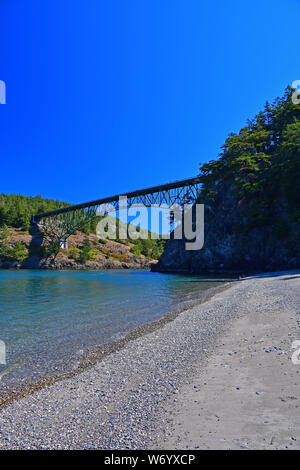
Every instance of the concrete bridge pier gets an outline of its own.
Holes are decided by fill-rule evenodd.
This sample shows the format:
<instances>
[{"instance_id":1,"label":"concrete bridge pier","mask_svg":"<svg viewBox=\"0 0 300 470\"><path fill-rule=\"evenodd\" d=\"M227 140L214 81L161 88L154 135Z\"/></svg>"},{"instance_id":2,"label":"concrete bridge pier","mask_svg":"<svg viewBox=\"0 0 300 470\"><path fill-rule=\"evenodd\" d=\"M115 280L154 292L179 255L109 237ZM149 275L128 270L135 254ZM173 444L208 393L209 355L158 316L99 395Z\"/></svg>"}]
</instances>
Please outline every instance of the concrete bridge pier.
<instances>
[{"instance_id":1,"label":"concrete bridge pier","mask_svg":"<svg viewBox=\"0 0 300 470\"><path fill-rule=\"evenodd\" d=\"M67 240L61 240L60 243L60 248L67 250L68 250L68 244Z\"/></svg>"}]
</instances>

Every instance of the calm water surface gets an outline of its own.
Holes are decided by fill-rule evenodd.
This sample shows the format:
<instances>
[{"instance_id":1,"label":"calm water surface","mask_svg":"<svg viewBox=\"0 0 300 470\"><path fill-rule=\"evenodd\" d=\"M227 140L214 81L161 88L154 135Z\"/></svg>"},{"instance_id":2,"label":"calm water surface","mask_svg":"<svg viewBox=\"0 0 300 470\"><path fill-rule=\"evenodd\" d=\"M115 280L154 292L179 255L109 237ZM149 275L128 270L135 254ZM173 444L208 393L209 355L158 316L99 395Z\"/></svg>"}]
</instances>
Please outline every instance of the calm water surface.
<instances>
[{"instance_id":1,"label":"calm water surface","mask_svg":"<svg viewBox=\"0 0 300 470\"><path fill-rule=\"evenodd\" d=\"M50 375L58 375L71 369L77 364L83 352L105 342L120 338L133 327L158 319L175 308L182 302L198 298L204 290L221 285L225 280L192 276L152 273L148 271L69 271L59 272L27 270L16 271L0 270L0 340L5 342L7 350L7 366L0 366L0 398L9 390Z\"/></svg>"}]
</instances>

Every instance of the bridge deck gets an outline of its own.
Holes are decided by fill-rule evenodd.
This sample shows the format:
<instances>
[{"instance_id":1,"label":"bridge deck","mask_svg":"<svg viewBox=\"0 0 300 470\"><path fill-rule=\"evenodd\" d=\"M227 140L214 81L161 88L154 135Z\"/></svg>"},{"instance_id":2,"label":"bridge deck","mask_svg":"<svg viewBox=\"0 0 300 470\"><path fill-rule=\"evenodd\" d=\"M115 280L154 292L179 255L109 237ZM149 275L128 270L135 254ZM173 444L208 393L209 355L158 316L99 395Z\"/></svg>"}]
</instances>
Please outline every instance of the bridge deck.
<instances>
[{"instance_id":1,"label":"bridge deck","mask_svg":"<svg viewBox=\"0 0 300 470\"><path fill-rule=\"evenodd\" d=\"M78 204L50 211L44 213L40 213L33 216L33 220L37 220L43 217L47 217L69 212L79 209L82 209L118 201L121 196L126 196L129 198L143 195L152 194L162 191L169 190L177 188L181 188L200 183L202 178L198 176L194 177L185 179L159 185L145 188L138 190L120 194L100 199Z\"/></svg>"}]
</instances>

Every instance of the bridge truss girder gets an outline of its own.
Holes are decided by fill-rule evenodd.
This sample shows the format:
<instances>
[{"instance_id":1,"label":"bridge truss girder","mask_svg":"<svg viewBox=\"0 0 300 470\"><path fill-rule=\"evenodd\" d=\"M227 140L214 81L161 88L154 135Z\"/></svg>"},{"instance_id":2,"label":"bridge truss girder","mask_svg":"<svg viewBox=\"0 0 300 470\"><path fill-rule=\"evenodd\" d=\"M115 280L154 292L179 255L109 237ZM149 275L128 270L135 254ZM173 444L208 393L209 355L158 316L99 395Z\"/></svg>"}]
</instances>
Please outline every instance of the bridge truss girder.
<instances>
[{"instance_id":1,"label":"bridge truss girder","mask_svg":"<svg viewBox=\"0 0 300 470\"><path fill-rule=\"evenodd\" d=\"M64 213L60 213L52 216L46 216L41 218L37 223L38 227L43 231L45 237L49 239L50 242L56 241L60 244L66 241L68 237L76 232L80 228L88 222L96 217L96 207L90 207L86 209L79 209L72 211Z\"/></svg>"},{"instance_id":2,"label":"bridge truss girder","mask_svg":"<svg viewBox=\"0 0 300 470\"><path fill-rule=\"evenodd\" d=\"M170 207L175 206L183 208L184 204L195 204L200 194L201 185L200 180L197 176L188 180L184 180L160 186L116 196L67 207L44 213L33 216L32 222L42 229L44 235L52 241L56 241L60 244L66 241L69 236L73 234L88 222L99 216L109 212L113 209L116 211L134 206L154 207ZM126 198L126 205L123 203Z\"/></svg>"}]
</instances>

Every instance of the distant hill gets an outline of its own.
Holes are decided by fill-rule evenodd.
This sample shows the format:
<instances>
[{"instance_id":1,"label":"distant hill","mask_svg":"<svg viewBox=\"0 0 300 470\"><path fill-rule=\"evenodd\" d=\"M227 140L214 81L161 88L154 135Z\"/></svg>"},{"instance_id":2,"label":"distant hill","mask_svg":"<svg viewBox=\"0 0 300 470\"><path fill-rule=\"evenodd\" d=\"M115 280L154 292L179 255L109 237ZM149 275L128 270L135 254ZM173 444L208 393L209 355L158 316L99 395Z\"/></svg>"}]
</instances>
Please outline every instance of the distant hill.
<instances>
[{"instance_id":1,"label":"distant hill","mask_svg":"<svg viewBox=\"0 0 300 470\"><path fill-rule=\"evenodd\" d=\"M71 204L61 201L42 198L41 196L29 197L14 194L8 195L4 194L0 194L0 227L5 225L16 228L21 228L25 230L29 229L31 217L34 214L44 212L71 205Z\"/></svg>"}]
</instances>

